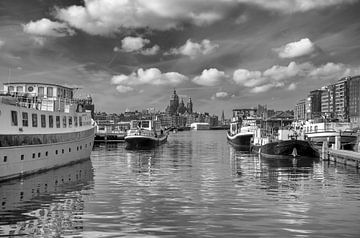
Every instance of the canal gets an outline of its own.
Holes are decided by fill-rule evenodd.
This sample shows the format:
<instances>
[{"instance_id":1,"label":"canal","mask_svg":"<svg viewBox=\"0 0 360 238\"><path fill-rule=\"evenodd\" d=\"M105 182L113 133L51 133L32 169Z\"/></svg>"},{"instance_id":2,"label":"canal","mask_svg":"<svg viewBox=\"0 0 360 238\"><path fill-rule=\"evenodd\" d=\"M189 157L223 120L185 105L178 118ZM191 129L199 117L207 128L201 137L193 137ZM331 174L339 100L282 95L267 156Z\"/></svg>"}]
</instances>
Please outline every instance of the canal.
<instances>
[{"instance_id":1,"label":"canal","mask_svg":"<svg viewBox=\"0 0 360 238\"><path fill-rule=\"evenodd\" d=\"M354 168L307 158L295 159L266 159L234 150L226 141L225 131L189 131L170 134L167 143L153 150L147 151L126 151L124 144L109 146L101 145L94 148L90 159L81 163L18 180L0 183L0 236L22 234L31 237L358 237L360 233L360 172Z\"/></svg>"}]
</instances>

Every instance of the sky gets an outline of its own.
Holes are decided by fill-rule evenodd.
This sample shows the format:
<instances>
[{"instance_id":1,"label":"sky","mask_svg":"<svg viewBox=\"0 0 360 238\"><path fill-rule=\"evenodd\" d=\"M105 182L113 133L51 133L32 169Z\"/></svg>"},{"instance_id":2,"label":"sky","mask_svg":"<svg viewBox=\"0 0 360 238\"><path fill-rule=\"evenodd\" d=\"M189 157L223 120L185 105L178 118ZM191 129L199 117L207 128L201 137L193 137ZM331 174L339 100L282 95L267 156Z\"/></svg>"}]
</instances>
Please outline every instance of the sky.
<instances>
[{"instance_id":1,"label":"sky","mask_svg":"<svg viewBox=\"0 0 360 238\"><path fill-rule=\"evenodd\" d=\"M91 95L95 104L95 110L99 112L120 113L126 110L139 110L150 108L164 111L175 88L185 104L191 96L195 111L219 115L224 111L226 116L231 116L231 109L256 107L259 103L275 110L293 109L298 100L306 97L310 91L335 82L345 76L360 75L360 0L83 0L0 0L0 82L45 82L80 88L76 94L80 97Z\"/></svg>"}]
</instances>

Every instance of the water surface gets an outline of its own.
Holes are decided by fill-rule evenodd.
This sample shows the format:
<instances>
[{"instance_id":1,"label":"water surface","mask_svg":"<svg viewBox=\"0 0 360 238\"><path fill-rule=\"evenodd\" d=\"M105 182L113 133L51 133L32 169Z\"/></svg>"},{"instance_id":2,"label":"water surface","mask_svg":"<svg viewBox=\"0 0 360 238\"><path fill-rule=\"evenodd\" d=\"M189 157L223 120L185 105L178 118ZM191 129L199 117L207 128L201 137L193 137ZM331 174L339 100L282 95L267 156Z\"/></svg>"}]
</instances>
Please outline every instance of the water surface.
<instances>
[{"instance_id":1,"label":"water surface","mask_svg":"<svg viewBox=\"0 0 360 238\"><path fill-rule=\"evenodd\" d=\"M171 134L167 143L153 150L139 151L127 151L124 145L95 147L90 160L82 163L22 180L0 184L0 199L6 203L0 208L0 236L12 229L14 233L33 234L39 237L286 237L358 237L360 233L360 175L355 168L342 166L307 158L294 159L266 159L250 154L234 150L226 141L225 131L190 131Z\"/></svg>"}]
</instances>

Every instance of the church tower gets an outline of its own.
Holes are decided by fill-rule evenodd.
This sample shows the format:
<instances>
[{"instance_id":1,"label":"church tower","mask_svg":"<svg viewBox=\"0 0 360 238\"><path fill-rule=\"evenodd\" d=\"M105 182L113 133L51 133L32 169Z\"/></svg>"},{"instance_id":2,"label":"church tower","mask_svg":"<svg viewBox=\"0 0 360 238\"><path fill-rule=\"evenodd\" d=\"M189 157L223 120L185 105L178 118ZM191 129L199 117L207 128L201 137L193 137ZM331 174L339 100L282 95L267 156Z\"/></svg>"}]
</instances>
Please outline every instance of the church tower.
<instances>
[{"instance_id":1,"label":"church tower","mask_svg":"<svg viewBox=\"0 0 360 238\"><path fill-rule=\"evenodd\" d=\"M192 114L193 112L193 105L191 97L190 97L188 102L187 105L187 110L189 114Z\"/></svg>"},{"instance_id":2,"label":"church tower","mask_svg":"<svg viewBox=\"0 0 360 238\"><path fill-rule=\"evenodd\" d=\"M171 115L175 114L176 113L179 106L179 98L177 94L175 89L174 88L174 92L172 96L171 95L170 104L170 109L169 111Z\"/></svg>"}]
</instances>

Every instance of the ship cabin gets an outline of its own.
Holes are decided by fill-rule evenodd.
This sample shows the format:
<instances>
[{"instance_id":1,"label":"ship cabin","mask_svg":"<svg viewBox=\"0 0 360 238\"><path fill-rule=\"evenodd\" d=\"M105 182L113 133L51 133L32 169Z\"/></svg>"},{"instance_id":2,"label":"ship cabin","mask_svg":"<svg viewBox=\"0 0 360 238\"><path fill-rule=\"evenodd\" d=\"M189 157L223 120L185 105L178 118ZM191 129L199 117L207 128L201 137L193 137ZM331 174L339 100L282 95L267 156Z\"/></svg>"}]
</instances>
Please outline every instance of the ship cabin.
<instances>
[{"instance_id":1,"label":"ship cabin","mask_svg":"<svg viewBox=\"0 0 360 238\"><path fill-rule=\"evenodd\" d=\"M74 99L74 92L76 89L54 84L40 83L32 83L19 82L15 83L3 83L4 86L3 91L0 91L0 134L26 134L59 133L80 131L91 125L91 114L86 109L86 105L93 102L90 96L86 99ZM0 144L3 144L0 140Z\"/></svg>"}]
</instances>

